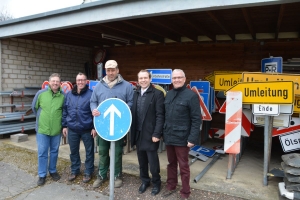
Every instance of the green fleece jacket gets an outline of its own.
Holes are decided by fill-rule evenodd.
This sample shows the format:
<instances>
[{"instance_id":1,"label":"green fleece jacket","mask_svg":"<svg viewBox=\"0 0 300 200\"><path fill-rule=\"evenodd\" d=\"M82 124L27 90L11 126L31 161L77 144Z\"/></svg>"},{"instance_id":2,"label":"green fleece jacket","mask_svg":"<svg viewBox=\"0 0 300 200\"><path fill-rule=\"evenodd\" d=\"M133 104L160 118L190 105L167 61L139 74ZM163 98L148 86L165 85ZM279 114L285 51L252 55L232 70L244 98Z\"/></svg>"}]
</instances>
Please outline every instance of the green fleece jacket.
<instances>
[{"instance_id":1,"label":"green fleece jacket","mask_svg":"<svg viewBox=\"0 0 300 200\"><path fill-rule=\"evenodd\" d=\"M62 110L64 99L64 94L60 91L54 94L50 88L49 86L47 89L45 89L38 91L33 100L32 105L32 109L36 116L36 132L47 135L51 136L55 136L61 133L62 127Z\"/></svg>"}]
</instances>

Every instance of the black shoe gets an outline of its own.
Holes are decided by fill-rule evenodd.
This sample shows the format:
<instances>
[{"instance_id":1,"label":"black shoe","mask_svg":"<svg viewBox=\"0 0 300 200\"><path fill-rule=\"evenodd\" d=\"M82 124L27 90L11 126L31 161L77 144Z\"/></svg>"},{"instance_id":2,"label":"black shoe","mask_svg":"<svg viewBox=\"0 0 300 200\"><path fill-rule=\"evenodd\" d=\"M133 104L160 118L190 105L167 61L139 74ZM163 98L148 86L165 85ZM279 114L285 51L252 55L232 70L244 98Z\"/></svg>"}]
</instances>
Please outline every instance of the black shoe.
<instances>
[{"instance_id":1,"label":"black shoe","mask_svg":"<svg viewBox=\"0 0 300 200\"><path fill-rule=\"evenodd\" d=\"M68 181L74 181L76 179L77 175L78 174L71 173L68 178Z\"/></svg>"},{"instance_id":2,"label":"black shoe","mask_svg":"<svg viewBox=\"0 0 300 200\"><path fill-rule=\"evenodd\" d=\"M87 174L84 174L83 179L83 183L88 183L91 179L91 175Z\"/></svg>"},{"instance_id":3,"label":"black shoe","mask_svg":"<svg viewBox=\"0 0 300 200\"><path fill-rule=\"evenodd\" d=\"M40 186L44 185L46 180L46 177L39 177L38 182L37 180L37 185Z\"/></svg>"},{"instance_id":4,"label":"black shoe","mask_svg":"<svg viewBox=\"0 0 300 200\"><path fill-rule=\"evenodd\" d=\"M160 191L160 186L153 186L151 194L153 196L157 195Z\"/></svg>"},{"instance_id":5,"label":"black shoe","mask_svg":"<svg viewBox=\"0 0 300 200\"><path fill-rule=\"evenodd\" d=\"M54 181L57 181L61 178L60 175L56 172L52 173L50 173L50 175Z\"/></svg>"},{"instance_id":6,"label":"black shoe","mask_svg":"<svg viewBox=\"0 0 300 200\"><path fill-rule=\"evenodd\" d=\"M141 194L145 192L147 188L147 186L148 188L150 184L148 183L142 183L139 188L139 194Z\"/></svg>"}]
</instances>

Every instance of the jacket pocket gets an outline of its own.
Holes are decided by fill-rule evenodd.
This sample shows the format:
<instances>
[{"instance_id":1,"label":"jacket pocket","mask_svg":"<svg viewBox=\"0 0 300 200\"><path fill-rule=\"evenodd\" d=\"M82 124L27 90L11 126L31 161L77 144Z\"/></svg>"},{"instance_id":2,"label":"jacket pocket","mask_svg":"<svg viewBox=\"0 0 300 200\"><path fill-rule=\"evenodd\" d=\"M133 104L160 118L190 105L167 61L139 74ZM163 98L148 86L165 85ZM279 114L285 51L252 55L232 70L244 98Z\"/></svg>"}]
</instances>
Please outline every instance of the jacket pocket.
<instances>
[{"instance_id":1,"label":"jacket pocket","mask_svg":"<svg viewBox=\"0 0 300 200\"><path fill-rule=\"evenodd\" d=\"M174 136L179 138L180 139L186 139L188 134L187 135L188 131L188 126L180 125L173 125L173 134Z\"/></svg>"}]
</instances>

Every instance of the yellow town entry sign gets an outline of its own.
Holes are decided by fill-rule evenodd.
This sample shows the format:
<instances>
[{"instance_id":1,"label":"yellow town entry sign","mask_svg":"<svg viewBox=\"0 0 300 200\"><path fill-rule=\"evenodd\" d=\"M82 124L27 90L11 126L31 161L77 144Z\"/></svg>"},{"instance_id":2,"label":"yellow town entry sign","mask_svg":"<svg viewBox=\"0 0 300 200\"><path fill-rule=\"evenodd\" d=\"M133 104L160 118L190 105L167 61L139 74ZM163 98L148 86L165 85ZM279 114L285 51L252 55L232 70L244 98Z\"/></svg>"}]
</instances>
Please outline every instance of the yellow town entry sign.
<instances>
[{"instance_id":1,"label":"yellow town entry sign","mask_svg":"<svg viewBox=\"0 0 300 200\"><path fill-rule=\"evenodd\" d=\"M239 83L236 85L227 90L226 92L231 91L241 91L243 95L242 100L243 104L294 104L294 83L291 81L278 81L274 82L245 82Z\"/></svg>"}]
</instances>

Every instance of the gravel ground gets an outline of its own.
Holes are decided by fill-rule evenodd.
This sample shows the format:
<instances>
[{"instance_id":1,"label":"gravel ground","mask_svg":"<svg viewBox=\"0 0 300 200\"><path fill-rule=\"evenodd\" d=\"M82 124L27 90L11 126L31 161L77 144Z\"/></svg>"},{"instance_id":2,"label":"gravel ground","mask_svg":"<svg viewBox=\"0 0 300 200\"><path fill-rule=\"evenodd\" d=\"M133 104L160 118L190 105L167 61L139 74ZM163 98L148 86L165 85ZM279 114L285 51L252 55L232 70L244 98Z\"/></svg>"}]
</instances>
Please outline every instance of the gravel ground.
<instances>
[{"instance_id":1,"label":"gravel ground","mask_svg":"<svg viewBox=\"0 0 300 200\"><path fill-rule=\"evenodd\" d=\"M1 143L0 140L0 161L12 164L20 168L37 177L37 157L36 152ZM175 193L165 198L161 198L161 192L157 195L155 197L151 196L151 185L144 194L138 194L138 189L141 183L139 177L127 174L123 174L123 187L114 189L115 195L115 200L126 200L130 199L135 200L143 199L156 200L160 199L171 200L177 199L179 193ZM105 195L109 195L109 181L105 182L100 188L93 189L92 185L96 178L95 174L92 180L88 183L82 183L82 175L78 176L72 183L67 180L70 172L69 164L69 160L59 158L57 166L58 171L62 178L58 182L69 184L74 184L79 185L88 190L93 190ZM207 191L192 189L190 199L199 200L197 199L214 200L242 200L243 198L234 197L224 194ZM165 188L165 183L162 183L162 192ZM47 183L53 181L49 178L47 178ZM82 167L83 170L83 164Z\"/></svg>"}]
</instances>

